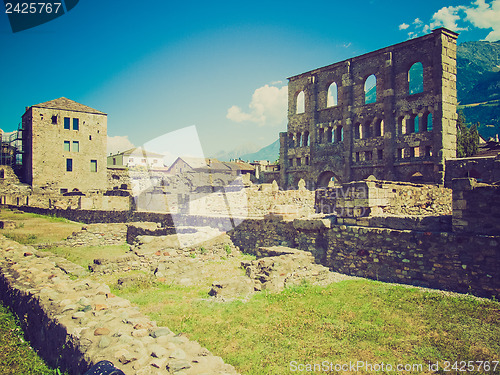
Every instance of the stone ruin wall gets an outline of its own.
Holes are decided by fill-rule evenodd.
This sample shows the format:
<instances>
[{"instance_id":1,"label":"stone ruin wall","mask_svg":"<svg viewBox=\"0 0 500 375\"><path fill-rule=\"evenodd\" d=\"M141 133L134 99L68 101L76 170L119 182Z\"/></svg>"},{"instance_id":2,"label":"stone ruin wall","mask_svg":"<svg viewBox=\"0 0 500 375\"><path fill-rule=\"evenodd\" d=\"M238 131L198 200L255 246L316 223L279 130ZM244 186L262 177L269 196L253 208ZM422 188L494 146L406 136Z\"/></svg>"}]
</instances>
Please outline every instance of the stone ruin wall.
<instances>
[{"instance_id":1,"label":"stone ruin wall","mask_svg":"<svg viewBox=\"0 0 500 375\"><path fill-rule=\"evenodd\" d=\"M260 247L285 246L311 252L318 263L325 265L333 271L349 275L372 278L379 281L394 282L474 294L487 297L500 296L500 235L490 236L442 232L399 230L392 229L339 225L332 224L329 220L305 220L297 219L293 221L265 220L247 220L229 233L233 242L242 251L254 254Z\"/></svg>"},{"instance_id":2,"label":"stone ruin wall","mask_svg":"<svg viewBox=\"0 0 500 375\"><path fill-rule=\"evenodd\" d=\"M487 235L498 235L500 232L500 185L495 185L480 183L471 178L453 179L453 217L452 221L453 227L453 231L459 233L475 233Z\"/></svg>"},{"instance_id":3,"label":"stone ruin wall","mask_svg":"<svg viewBox=\"0 0 500 375\"><path fill-rule=\"evenodd\" d=\"M489 183L493 183L500 182L500 153L496 156L478 157L460 158L448 160L446 162L446 167L445 186L451 188L453 179L460 178L470 177L478 179L480 182Z\"/></svg>"},{"instance_id":4,"label":"stone ruin wall","mask_svg":"<svg viewBox=\"0 0 500 375\"><path fill-rule=\"evenodd\" d=\"M221 358L213 355L205 348L181 335L172 333L167 327L158 327L155 322L142 314L125 299L114 296L107 285L85 279L74 278L84 269L65 260L12 241L0 235L0 298L20 317L26 337L50 365L66 370L73 374L83 374L91 365L103 360L110 360L127 375L141 375L183 373L187 375L207 372L213 374L237 374L233 366L224 363Z\"/></svg>"},{"instance_id":5,"label":"stone ruin wall","mask_svg":"<svg viewBox=\"0 0 500 375\"><path fill-rule=\"evenodd\" d=\"M371 175L384 180L409 181L417 173L424 182L443 183L445 160L456 156L456 33L440 28L430 34L289 78L288 90L288 133L280 133L280 186L284 188L295 187L300 179L304 179L308 185L317 187L326 186L332 175L337 181L346 182L364 179ZM423 65L423 92L409 93L409 70L417 61ZM365 81L371 74L376 76L376 102L365 103ZM337 103L328 104L328 91L332 83L336 84ZM306 108L303 112L297 111L299 94L304 95ZM419 123L418 131L412 130L416 118Z\"/></svg>"}]
</instances>

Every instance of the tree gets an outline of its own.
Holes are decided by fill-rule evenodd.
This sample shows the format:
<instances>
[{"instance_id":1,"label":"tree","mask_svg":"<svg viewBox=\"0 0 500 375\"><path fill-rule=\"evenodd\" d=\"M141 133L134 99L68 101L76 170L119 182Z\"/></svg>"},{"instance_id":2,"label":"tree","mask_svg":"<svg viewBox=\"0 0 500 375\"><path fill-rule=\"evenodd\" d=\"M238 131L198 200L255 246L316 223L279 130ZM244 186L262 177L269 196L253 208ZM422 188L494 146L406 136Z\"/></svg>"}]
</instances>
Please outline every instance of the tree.
<instances>
[{"instance_id":1,"label":"tree","mask_svg":"<svg viewBox=\"0 0 500 375\"><path fill-rule=\"evenodd\" d=\"M479 139L479 135L478 131L479 123L473 125L469 127L467 126L465 117L462 112L459 112L457 122L457 147L456 152L458 158L468 157L474 155L478 150Z\"/></svg>"}]
</instances>

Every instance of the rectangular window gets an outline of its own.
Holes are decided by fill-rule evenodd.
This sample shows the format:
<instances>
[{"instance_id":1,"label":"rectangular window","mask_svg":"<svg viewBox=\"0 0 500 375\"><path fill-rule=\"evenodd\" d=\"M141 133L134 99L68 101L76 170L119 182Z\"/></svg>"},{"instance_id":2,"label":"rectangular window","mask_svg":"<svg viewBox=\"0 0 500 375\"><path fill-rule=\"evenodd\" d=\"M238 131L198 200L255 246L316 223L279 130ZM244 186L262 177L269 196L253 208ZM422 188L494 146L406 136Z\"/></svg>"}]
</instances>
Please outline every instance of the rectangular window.
<instances>
[{"instance_id":1,"label":"rectangular window","mask_svg":"<svg viewBox=\"0 0 500 375\"><path fill-rule=\"evenodd\" d=\"M97 160L91 160L90 163L90 171L93 172L97 172Z\"/></svg>"},{"instance_id":2,"label":"rectangular window","mask_svg":"<svg viewBox=\"0 0 500 375\"><path fill-rule=\"evenodd\" d=\"M53 115L52 118L52 124L57 124L57 115Z\"/></svg>"},{"instance_id":3,"label":"rectangular window","mask_svg":"<svg viewBox=\"0 0 500 375\"><path fill-rule=\"evenodd\" d=\"M64 194L68 192L68 189L64 188L61 188L60 190L60 194Z\"/></svg>"},{"instance_id":4,"label":"rectangular window","mask_svg":"<svg viewBox=\"0 0 500 375\"><path fill-rule=\"evenodd\" d=\"M378 155L378 160L382 160L383 158L383 151L384 150L380 149L377 151Z\"/></svg>"},{"instance_id":5,"label":"rectangular window","mask_svg":"<svg viewBox=\"0 0 500 375\"><path fill-rule=\"evenodd\" d=\"M66 117L64 119L64 129L65 129L69 130L70 128L70 118Z\"/></svg>"},{"instance_id":6,"label":"rectangular window","mask_svg":"<svg viewBox=\"0 0 500 375\"><path fill-rule=\"evenodd\" d=\"M361 153L357 152L355 154L355 161L358 162L360 161L360 154Z\"/></svg>"},{"instance_id":7,"label":"rectangular window","mask_svg":"<svg viewBox=\"0 0 500 375\"><path fill-rule=\"evenodd\" d=\"M373 155L372 152L373 151L366 151L365 154L365 161L369 161L372 160Z\"/></svg>"},{"instance_id":8,"label":"rectangular window","mask_svg":"<svg viewBox=\"0 0 500 375\"><path fill-rule=\"evenodd\" d=\"M70 151L70 141L64 141L64 151Z\"/></svg>"},{"instance_id":9,"label":"rectangular window","mask_svg":"<svg viewBox=\"0 0 500 375\"><path fill-rule=\"evenodd\" d=\"M432 156L432 147L430 146L426 146L425 149L425 156Z\"/></svg>"},{"instance_id":10,"label":"rectangular window","mask_svg":"<svg viewBox=\"0 0 500 375\"><path fill-rule=\"evenodd\" d=\"M66 160L66 171L70 172L73 171L73 160L69 158L67 159Z\"/></svg>"},{"instance_id":11,"label":"rectangular window","mask_svg":"<svg viewBox=\"0 0 500 375\"><path fill-rule=\"evenodd\" d=\"M297 158L296 163L297 166L301 166L301 158Z\"/></svg>"},{"instance_id":12,"label":"rectangular window","mask_svg":"<svg viewBox=\"0 0 500 375\"><path fill-rule=\"evenodd\" d=\"M73 130L79 130L79 119L77 118L73 118Z\"/></svg>"},{"instance_id":13,"label":"rectangular window","mask_svg":"<svg viewBox=\"0 0 500 375\"><path fill-rule=\"evenodd\" d=\"M75 152L79 152L79 141L73 141L73 151Z\"/></svg>"}]
</instances>

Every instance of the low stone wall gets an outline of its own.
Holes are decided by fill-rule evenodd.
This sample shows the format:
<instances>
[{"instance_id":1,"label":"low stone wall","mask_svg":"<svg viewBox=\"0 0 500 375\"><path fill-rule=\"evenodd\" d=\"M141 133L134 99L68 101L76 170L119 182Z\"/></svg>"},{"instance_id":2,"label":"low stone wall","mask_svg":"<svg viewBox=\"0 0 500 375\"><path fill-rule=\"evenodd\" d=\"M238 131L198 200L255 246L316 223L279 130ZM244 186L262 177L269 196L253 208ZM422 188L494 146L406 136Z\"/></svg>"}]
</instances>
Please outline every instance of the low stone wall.
<instances>
[{"instance_id":1,"label":"low stone wall","mask_svg":"<svg viewBox=\"0 0 500 375\"><path fill-rule=\"evenodd\" d=\"M91 365L101 360L110 360L127 375L172 374L236 374L235 369L220 358L212 355L207 349L181 335L176 335L165 327L157 327L155 322L143 315L126 300L111 294L108 286L82 278L76 280L45 253L40 252L29 246L23 246L0 235L0 297L4 303L10 306L19 317L27 338L49 364L68 371L73 375L83 374Z\"/></svg>"},{"instance_id":2,"label":"low stone wall","mask_svg":"<svg viewBox=\"0 0 500 375\"><path fill-rule=\"evenodd\" d=\"M435 185L429 185L387 181L363 180L317 190L315 199L316 211L327 214L336 213L338 217L355 218L382 215L428 215L433 216L451 214L452 190Z\"/></svg>"},{"instance_id":3,"label":"low stone wall","mask_svg":"<svg viewBox=\"0 0 500 375\"><path fill-rule=\"evenodd\" d=\"M489 235L500 234L500 185L494 185L479 183L472 178L453 179L453 232L477 233Z\"/></svg>"},{"instance_id":4,"label":"low stone wall","mask_svg":"<svg viewBox=\"0 0 500 375\"><path fill-rule=\"evenodd\" d=\"M500 236L490 236L441 232L399 230L341 225L335 225L326 220L304 220L284 221L262 220L246 220L234 230L228 233L235 245L245 252L257 255L259 247L286 246L311 252L317 261L337 272L391 282L395 282L475 294L479 296L500 296Z\"/></svg>"}]
</instances>

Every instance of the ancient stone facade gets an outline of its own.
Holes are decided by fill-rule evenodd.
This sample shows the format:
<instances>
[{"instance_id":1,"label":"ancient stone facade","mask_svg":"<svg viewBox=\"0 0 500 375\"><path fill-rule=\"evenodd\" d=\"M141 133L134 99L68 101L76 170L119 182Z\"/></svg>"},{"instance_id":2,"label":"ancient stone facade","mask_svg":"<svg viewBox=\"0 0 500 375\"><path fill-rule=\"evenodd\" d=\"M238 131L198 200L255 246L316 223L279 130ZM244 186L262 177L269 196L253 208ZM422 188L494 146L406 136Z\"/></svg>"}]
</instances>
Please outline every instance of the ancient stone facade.
<instances>
[{"instance_id":1,"label":"ancient stone facade","mask_svg":"<svg viewBox=\"0 0 500 375\"><path fill-rule=\"evenodd\" d=\"M82 192L103 190L107 190L106 161L107 129L107 114L65 98L60 98L54 100L29 107L22 117L23 147L25 151L23 158L23 181L33 186L34 192L41 191L63 193L70 192L76 189Z\"/></svg>"},{"instance_id":2,"label":"ancient stone facade","mask_svg":"<svg viewBox=\"0 0 500 375\"><path fill-rule=\"evenodd\" d=\"M379 180L388 180L443 183L445 160L456 156L456 34L441 27L430 34L289 78L288 91L288 132L280 134L280 186L284 188L296 188L299 180L304 179L310 188L325 186L333 179L343 182L362 180L373 174Z\"/></svg>"}]
</instances>

